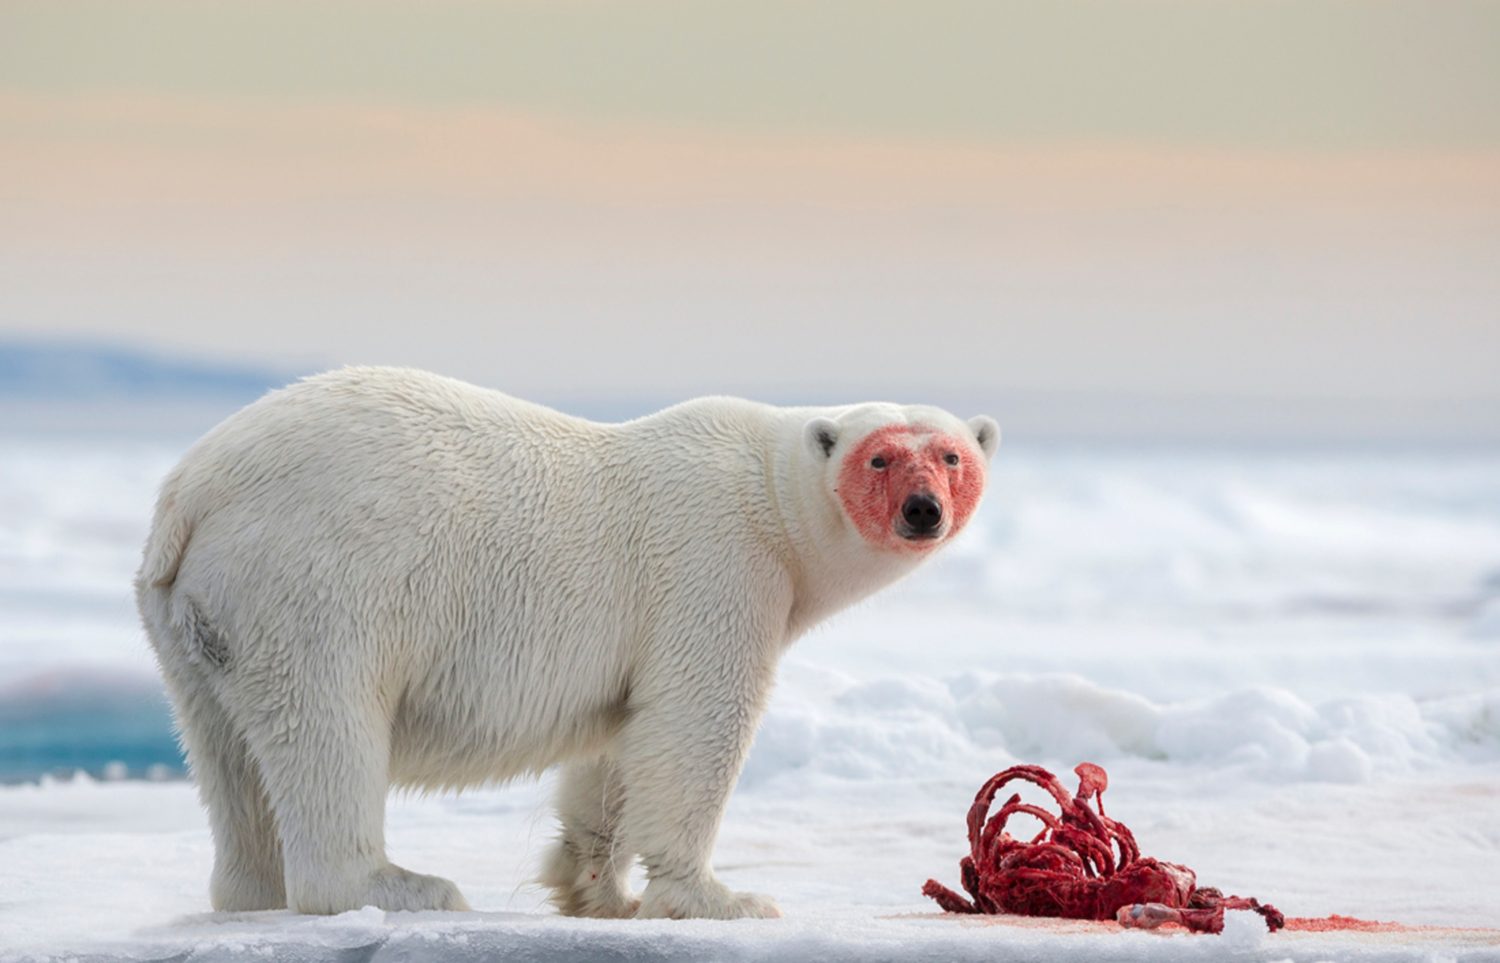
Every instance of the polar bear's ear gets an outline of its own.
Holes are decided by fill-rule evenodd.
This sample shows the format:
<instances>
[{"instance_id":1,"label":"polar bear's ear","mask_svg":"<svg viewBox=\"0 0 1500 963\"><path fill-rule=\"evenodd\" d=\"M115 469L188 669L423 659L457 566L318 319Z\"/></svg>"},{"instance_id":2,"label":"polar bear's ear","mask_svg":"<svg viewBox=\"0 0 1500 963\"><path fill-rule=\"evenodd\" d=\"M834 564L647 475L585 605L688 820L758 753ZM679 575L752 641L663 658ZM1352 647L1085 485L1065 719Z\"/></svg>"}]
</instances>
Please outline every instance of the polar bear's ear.
<instances>
[{"instance_id":1,"label":"polar bear's ear","mask_svg":"<svg viewBox=\"0 0 1500 963\"><path fill-rule=\"evenodd\" d=\"M816 417L809 421L803 429L804 442L813 454L824 457L830 457L839 435L839 425L827 417Z\"/></svg>"},{"instance_id":2,"label":"polar bear's ear","mask_svg":"<svg viewBox=\"0 0 1500 963\"><path fill-rule=\"evenodd\" d=\"M977 416L969 420L968 425L973 432L982 450L987 457L993 457L1000 442L1000 430L996 421L988 416Z\"/></svg>"}]
</instances>

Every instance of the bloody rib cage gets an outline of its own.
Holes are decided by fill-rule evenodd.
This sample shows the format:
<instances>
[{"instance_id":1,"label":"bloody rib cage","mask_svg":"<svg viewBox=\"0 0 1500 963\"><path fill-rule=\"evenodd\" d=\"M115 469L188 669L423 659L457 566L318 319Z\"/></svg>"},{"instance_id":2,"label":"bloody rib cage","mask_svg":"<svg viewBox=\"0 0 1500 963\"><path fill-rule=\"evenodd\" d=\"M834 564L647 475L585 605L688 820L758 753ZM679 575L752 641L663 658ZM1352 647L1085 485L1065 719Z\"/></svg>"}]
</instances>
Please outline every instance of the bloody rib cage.
<instances>
[{"instance_id":1,"label":"bloody rib cage","mask_svg":"<svg viewBox=\"0 0 1500 963\"><path fill-rule=\"evenodd\" d=\"M1252 898L1228 896L1211 887L1197 887L1195 873L1187 867L1142 856L1129 828L1106 817L1101 797L1109 782L1105 771L1097 765L1082 762L1074 770L1081 780L1076 796L1069 794L1049 770L1024 764L1006 769L987 781L976 796L967 817L970 854L961 860L961 880L972 901L929 878L922 891L948 912L1022 915L1101 920L1114 919L1127 927L1150 928L1173 922L1196 932L1221 933L1226 909L1251 909L1261 914L1272 932L1285 925L1281 912ZM1013 794L992 817L988 811L999 790L1014 780L1026 780L1048 791L1059 805L1060 817ZM1042 822L1044 828L1029 842L1020 841L1004 831L1007 821L1015 813L1029 814Z\"/></svg>"}]
</instances>

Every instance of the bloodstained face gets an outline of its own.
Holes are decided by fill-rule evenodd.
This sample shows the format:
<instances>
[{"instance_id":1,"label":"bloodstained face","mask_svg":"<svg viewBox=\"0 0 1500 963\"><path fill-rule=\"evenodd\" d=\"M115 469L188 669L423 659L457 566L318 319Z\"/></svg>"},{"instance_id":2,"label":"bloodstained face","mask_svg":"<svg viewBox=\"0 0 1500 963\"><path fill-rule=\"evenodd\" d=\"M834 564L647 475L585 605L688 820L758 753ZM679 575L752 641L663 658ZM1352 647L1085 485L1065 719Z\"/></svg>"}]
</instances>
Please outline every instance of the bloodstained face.
<instances>
[{"instance_id":1,"label":"bloodstained face","mask_svg":"<svg viewBox=\"0 0 1500 963\"><path fill-rule=\"evenodd\" d=\"M961 529L979 503L986 480L986 460L973 446L945 432L922 426L891 425L871 432L843 457L836 489L848 517L868 541L880 547L924 553Z\"/></svg>"}]
</instances>

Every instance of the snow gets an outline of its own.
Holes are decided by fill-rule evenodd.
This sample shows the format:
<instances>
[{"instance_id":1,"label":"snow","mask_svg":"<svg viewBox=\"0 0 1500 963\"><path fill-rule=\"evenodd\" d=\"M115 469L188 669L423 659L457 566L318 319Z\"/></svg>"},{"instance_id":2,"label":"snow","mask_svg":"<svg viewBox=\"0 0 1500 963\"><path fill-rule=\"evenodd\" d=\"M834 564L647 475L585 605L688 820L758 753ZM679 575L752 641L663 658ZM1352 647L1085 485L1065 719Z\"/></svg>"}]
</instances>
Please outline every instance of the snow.
<instances>
[{"instance_id":1,"label":"snow","mask_svg":"<svg viewBox=\"0 0 1500 963\"><path fill-rule=\"evenodd\" d=\"M964 809L975 787L955 780L854 780L818 775L798 782L795 792L744 791L733 802L717 852L717 869L731 885L776 893L787 916L779 921L656 923L563 920L553 915L529 879L550 833L545 784L437 798L395 798L390 808L389 846L395 860L460 880L477 912L466 914L388 914L369 908L328 920L282 913L208 914L204 886L213 850L191 789L185 784L62 782L0 791L1 854L7 882L0 922L0 958L30 959L77 953L151 960L192 952L194 959L324 959L341 950L454 960L500 953L538 960L583 955L591 959L1050 959L1087 955L1120 960L1221 958L1224 940L1254 959L1425 959L1437 952L1459 960L1500 957L1500 933L1420 932L1402 934L1264 934L1235 920L1223 938L1121 932L1095 925L1003 925L938 916L917 891L927 874L956 885ZM1281 789L1146 765L1114 766L1111 813L1131 824L1150 851L1186 861L1206 880L1271 899L1298 916L1338 912L1417 923L1495 925L1493 887L1486 887L1500 834L1473 823L1476 811L1499 802L1494 778L1395 780L1364 788L1314 782Z\"/></svg>"},{"instance_id":2,"label":"snow","mask_svg":"<svg viewBox=\"0 0 1500 963\"><path fill-rule=\"evenodd\" d=\"M396 862L457 880L476 912L390 915L371 908L330 918L208 913L206 881L213 850L193 789L145 756L101 758L92 777L46 778L0 788L0 959L563 959L1102 959L1135 960L1500 959L1500 698L1500 455L1469 451L1092 450L1002 447L990 497L970 533L929 570L817 630L791 650L716 848L715 868L731 886L774 894L786 918L728 923L565 920L554 915L530 880L552 831L548 779L445 796L392 796L387 840ZM128 595L156 484L188 439L78 440L16 436L0 438L0 754L12 734L139 745L162 735L154 673ZM1036 762L1064 774L1084 758L1109 769L1108 812L1131 826L1146 853L1193 866L1201 882L1273 902L1291 916L1351 915L1418 926L1398 931L1264 934L1257 918L1234 913L1220 938L1130 932L1099 924L945 918L918 891L928 876L957 887L966 809L981 781L1012 762Z\"/></svg>"}]
</instances>

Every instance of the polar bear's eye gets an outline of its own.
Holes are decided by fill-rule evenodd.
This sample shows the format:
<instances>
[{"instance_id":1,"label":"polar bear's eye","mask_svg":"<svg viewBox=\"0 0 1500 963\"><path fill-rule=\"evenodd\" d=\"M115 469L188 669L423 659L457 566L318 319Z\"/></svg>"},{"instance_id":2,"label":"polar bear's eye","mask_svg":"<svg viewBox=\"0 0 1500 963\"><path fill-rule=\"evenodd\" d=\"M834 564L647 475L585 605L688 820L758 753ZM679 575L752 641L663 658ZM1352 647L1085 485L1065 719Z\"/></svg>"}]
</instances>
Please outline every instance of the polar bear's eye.
<instances>
[{"instance_id":1,"label":"polar bear's eye","mask_svg":"<svg viewBox=\"0 0 1500 963\"><path fill-rule=\"evenodd\" d=\"M953 452L949 452L944 457L945 463L950 466L956 466L959 464L960 460L959 456Z\"/></svg>"},{"instance_id":2,"label":"polar bear's eye","mask_svg":"<svg viewBox=\"0 0 1500 963\"><path fill-rule=\"evenodd\" d=\"M881 470L887 467L888 462L883 456L877 456L871 459L870 466L877 470Z\"/></svg>"}]
</instances>

